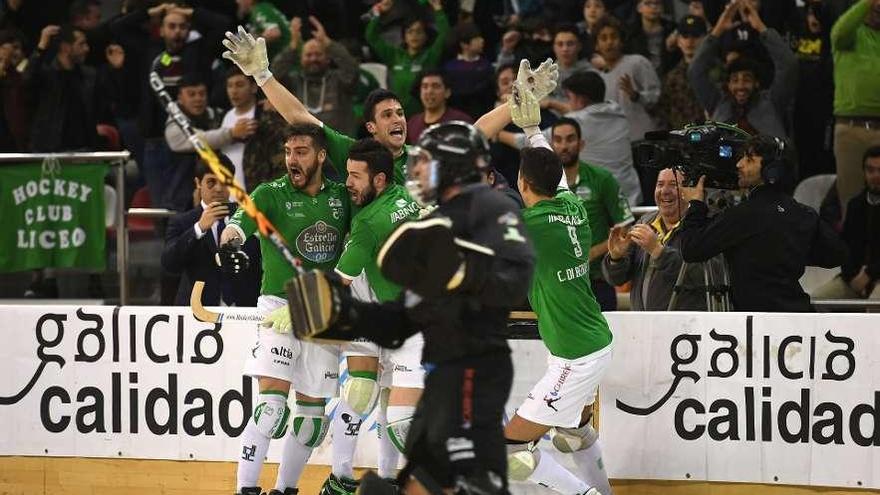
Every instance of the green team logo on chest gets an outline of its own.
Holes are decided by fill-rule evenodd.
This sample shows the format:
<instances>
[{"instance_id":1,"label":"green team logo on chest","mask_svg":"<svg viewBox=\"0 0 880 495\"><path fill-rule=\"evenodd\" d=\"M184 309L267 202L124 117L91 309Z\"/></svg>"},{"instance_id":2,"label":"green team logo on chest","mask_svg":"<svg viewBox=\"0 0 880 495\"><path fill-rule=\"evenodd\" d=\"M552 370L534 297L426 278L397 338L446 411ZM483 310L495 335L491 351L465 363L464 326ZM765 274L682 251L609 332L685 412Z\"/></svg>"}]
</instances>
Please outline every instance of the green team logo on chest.
<instances>
[{"instance_id":1,"label":"green team logo on chest","mask_svg":"<svg viewBox=\"0 0 880 495\"><path fill-rule=\"evenodd\" d=\"M314 263L326 263L336 258L341 242L341 236L339 230L323 221L319 221L314 224L302 230L295 240L296 248L302 257Z\"/></svg>"}]
</instances>

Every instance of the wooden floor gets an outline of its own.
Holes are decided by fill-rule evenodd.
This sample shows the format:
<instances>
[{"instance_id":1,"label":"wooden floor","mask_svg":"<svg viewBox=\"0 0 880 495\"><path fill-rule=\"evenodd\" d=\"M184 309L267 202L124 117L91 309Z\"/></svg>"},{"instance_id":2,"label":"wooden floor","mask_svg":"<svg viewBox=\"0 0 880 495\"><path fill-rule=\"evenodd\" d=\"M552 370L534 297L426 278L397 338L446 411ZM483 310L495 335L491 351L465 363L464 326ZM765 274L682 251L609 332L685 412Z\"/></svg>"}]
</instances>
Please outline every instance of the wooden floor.
<instances>
[{"instance_id":1,"label":"wooden floor","mask_svg":"<svg viewBox=\"0 0 880 495\"><path fill-rule=\"evenodd\" d=\"M0 457L0 495L230 495L234 492L235 464L226 462L200 462L116 459L61 458L53 457ZM864 490L849 490L728 483L632 481L613 482L615 495L849 495L869 493ZM301 479L300 490L301 495L316 495L329 471L328 466L308 466ZM261 479L264 487L273 487L277 464L267 464Z\"/></svg>"}]
</instances>

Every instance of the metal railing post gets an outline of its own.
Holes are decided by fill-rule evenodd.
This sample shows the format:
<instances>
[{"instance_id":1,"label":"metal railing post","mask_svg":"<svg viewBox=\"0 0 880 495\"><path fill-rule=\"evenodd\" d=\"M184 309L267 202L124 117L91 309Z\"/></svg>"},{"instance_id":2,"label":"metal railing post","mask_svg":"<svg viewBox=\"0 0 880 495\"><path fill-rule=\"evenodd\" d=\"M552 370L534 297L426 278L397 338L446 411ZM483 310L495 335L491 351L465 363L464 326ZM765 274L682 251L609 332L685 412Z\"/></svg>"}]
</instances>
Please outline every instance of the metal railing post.
<instances>
[{"instance_id":1,"label":"metal railing post","mask_svg":"<svg viewBox=\"0 0 880 495\"><path fill-rule=\"evenodd\" d=\"M117 167L116 176L117 202L115 215L116 219L117 268L119 283L119 305L127 305L129 300L128 281L128 247L127 222L125 212L125 177L124 162L121 161Z\"/></svg>"}]
</instances>

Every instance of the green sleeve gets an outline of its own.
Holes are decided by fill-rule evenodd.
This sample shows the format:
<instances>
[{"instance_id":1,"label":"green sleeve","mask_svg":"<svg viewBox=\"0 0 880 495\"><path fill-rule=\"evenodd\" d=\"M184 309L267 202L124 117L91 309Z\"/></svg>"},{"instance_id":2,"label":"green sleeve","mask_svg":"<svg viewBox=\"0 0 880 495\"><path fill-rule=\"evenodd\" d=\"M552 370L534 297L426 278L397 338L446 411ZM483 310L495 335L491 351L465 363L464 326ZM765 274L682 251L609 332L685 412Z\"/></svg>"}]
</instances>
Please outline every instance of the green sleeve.
<instances>
[{"instance_id":1,"label":"green sleeve","mask_svg":"<svg viewBox=\"0 0 880 495\"><path fill-rule=\"evenodd\" d=\"M353 227L349 238L344 247L343 252L336 266L336 271L345 277L351 279L356 278L369 264L373 255L377 251L376 243L376 238L365 224L361 222L354 222Z\"/></svg>"},{"instance_id":2,"label":"green sleeve","mask_svg":"<svg viewBox=\"0 0 880 495\"><path fill-rule=\"evenodd\" d=\"M846 11L837 21L832 28L831 35L832 51L851 50L855 43L857 29L862 24L869 9L869 0L860 0Z\"/></svg>"},{"instance_id":3,"label":"green sleeve","mask_svg":"<svg viewBox=\"0 0 880 495\"><path fill-rule=\"evenodd\" d=\"M335 170L339 175L343 184L347 176L346 163L350 148L355 141L354 139L337 131L324 123L323 127L325 136L327 140L327 145L328 155Z\"/></svg>"},{"instance_id":4,"label":"green sleeve","mask_svg":"<svg viewBox=\"0 0 880 495\"><path fill-rule=\"evenodd\" d=\"M429 47L426 54L424 65L426 66L433 67L438 65L444 51L446 39L450 29L450 26L445 12L441 9L434 12L434 17L435 27L437 34L433 42Z\"/></svg>"},{"instance_id":5,"label":"green sleeve","mask_svg":"<svg viewBox=\"0 0 880 495\"><path fill-rule=\"evenodd\" d=\"M629 206L626 198L621 194L619 186L613 175L609 174L603 182L602 193L602 200L611 220L613 226L630 223L634 221L634 217Z\"/></svg>"},{"instance_id":6,"label":"green sleeve","mask_svg":"<svg viewBox=\"0 0 880 495\"><path fill-rule=\"evenodd\" d=\"M245 213L243 208L238 208L230 220L228 225L234 225L240 228L243 232L246 240L257 231L256 221ZM272 221L272 213L268 208L270 203L267 196L267 182L257 187L251 194L251 199L260 211L268 218Z\"/></svg>"},{"instance_id":7,"label":"green sleeve","mask_svg":"<svg viewBox=\"0 0 880 495\"><path fill-rule=\"evenodd\" d=\"M396 49L383 40L379 34L379 17L373 17L366 26L365 35L365 39L376 54L385 64L389 65L393 63L396 57Z\"/></svg>"}]
</instances>

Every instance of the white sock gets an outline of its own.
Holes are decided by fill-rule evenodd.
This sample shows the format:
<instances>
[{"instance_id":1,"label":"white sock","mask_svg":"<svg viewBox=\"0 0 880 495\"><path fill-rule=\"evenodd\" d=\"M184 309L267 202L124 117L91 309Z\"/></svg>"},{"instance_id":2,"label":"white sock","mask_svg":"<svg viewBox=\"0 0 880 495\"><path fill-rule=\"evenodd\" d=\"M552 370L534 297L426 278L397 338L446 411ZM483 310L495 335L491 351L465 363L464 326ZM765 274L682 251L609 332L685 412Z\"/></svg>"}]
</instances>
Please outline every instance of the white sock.
<instances>
[{"instance_id":1,"label":"white sock","mask_svg":"<svg viewBox=\"0 0 880 495\"><path fill-rule=\"evenodd\" d=\"M550 488L564 495L577 495L585 493L590 487L587 483L577 477L562 465L546 451L540 451L540 457L534 472L530 475L528 479L533 482Z\"/></svg>"},{"instance_id":2,"label":"white sock","mask_svg":"<svg viewBox=\"0 0 880 495\"><path fill-rule=\"evenodd\" d=\"M279 466L275 489L283 492L287 488L296 488L299 479L314 448L305 446L295 435L292 425L284 439L283 452L281 462ZM324 404L306 404L298 402L295 408L294 417L303 415L320 417L324 415Z\"/></svg>"},{"instance_id":3,"label":"white sock","mask_svg":"<svg viewBox=\"0 0 880 495\"><path fill-rule=\"evenodd\" d=\"M253 415L241 436L241 449L238 461L237 478L237 491L241 491L242 487L251 487L258 486L260 474L271 439L269 435L260 430ZM287 397L278 391L274 393L259 393L257 404L268 403L274 408L283 410Z\"/></svg>"},{"instance_id":4,"label":"white sock","mask_svg":"<svg viewBox=\"0 0 880 495\"><path fill-rule=\"evenodd\" d=\"M388 438L386 429L388 421L385 408L378 408L376 418L378 425L377 433L379 441L378 475L383 478L395 478L400 455L399 451Z\"/></svg>"},{"instance_id":5,"label":"white sock","mask_svg":"<svg viewBox=\"0 0 880 495\"><path fill-rule=\"evenodd\" d=\"M590 485L598 490L603 495L611 495L612 492L602 458L600 443L597 441L587 449L573 452L572 455L581 475Z\"/></svg>"},{"instance_id":6,"label":"white sock","mask_svg":"<svg viewBox=\"0 0 880 495\"><path fill-rule=\"evenodd\" d=\"M332 473L338 477L353 478L353 458L359 433L363 420L344 399L340 399L337 403L334 417L331 424L332 442Z\"/></svg>"}]
</instances>

